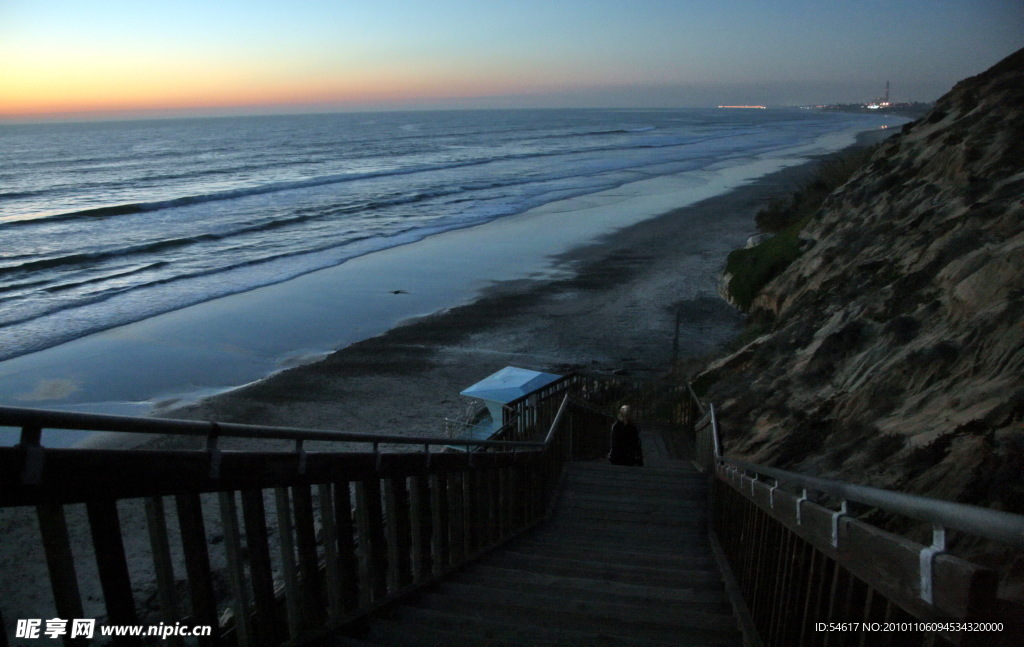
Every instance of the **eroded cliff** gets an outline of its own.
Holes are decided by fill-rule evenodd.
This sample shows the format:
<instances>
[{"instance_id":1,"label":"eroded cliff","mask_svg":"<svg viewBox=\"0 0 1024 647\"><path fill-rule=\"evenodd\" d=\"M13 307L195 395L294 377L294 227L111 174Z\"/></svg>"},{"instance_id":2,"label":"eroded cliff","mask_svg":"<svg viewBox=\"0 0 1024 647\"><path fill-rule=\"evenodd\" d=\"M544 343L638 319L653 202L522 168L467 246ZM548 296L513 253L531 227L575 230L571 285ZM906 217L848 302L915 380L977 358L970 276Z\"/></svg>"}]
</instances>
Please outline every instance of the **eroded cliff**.
<instances>
[{"instance_id":1,"label":"eroded cliff","mask_svg":"<svg viewBox=\"0 0 1024 647\"><path fill-rule=\"evenodd\" d=\"M750 318L766 332L735 353L714 363L700 378L719 407L726 452L762 463L884 487L1024 513L1024 53L1022 49L986 72L957 84L928 114L883 143L848 182L831 194L801 234L806 251L753 299Z\"/></svg>"}]
</instances>

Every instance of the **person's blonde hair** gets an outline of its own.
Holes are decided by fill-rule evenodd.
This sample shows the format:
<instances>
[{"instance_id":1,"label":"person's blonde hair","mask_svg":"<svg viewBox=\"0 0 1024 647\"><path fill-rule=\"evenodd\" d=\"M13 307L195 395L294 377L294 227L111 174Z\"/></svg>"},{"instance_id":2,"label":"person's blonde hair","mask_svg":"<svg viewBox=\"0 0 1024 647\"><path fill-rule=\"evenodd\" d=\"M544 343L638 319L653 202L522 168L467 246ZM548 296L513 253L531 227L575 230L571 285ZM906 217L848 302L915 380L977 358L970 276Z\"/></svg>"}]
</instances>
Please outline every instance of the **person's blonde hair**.
<instances>
[{"instance_id":1,"label":"person's blonde hair","mask_svg":"<svg viewBox=\"0 0 1024 647\"><path fill-rule=\"evenodd\" d=\"M631 420L632 416L632 408L628 405L622 405L619 410L618 415L618 419L622 421L627 422Z\"/></svg>"}]
</instances>

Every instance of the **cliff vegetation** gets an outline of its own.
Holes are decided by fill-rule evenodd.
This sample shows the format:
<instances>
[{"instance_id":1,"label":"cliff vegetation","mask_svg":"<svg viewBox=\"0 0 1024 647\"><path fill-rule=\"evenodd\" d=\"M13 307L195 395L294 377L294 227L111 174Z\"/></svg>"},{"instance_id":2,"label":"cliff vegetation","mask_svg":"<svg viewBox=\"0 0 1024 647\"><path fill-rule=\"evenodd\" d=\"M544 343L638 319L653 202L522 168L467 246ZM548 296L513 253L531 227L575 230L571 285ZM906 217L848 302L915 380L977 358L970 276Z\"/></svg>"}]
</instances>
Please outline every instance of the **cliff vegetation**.
<instances>
[{"instance_id":1,"label":"cliff vegetation","mask_svg":"<svg viewBox=\"0 0 1024 647\"><path fill-rule=\"evenodd\" d=\"M1022 49L983 74L961 81L926 114L849 165L831 186L810 187L790 203L773 205L763 212L761 225L780 233L769 242L730 257L730 297L749 312L753 338L733 353L712 363L695 381L719 407L726 451L731 455L784 468L1024 514L1024 53Z\"/></svg>"}]
</instances>

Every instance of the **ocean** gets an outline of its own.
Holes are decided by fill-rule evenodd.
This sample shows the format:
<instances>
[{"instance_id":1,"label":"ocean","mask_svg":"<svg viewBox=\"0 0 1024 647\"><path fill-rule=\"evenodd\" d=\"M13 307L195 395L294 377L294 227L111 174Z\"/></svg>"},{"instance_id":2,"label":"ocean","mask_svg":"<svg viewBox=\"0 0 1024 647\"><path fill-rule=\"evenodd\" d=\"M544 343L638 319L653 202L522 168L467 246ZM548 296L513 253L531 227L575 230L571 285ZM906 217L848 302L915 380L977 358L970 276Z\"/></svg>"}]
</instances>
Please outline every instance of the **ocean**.
<instances>
[{"instance_id":1,"label":"ocean","mask_svg":"<svg viewBox=\"0 0 1024 647\"><path fill-rule=\"evenodd\" d=\"M582 196L656 177L718 170L802 148L812 155L851 141L853 133L886 124L884 117L799 110L543 110L362 113L110 122L0 124L0 361L21 356L104 330L228 295L276 283L447 231L487 223L562 199Z\"/></svg>"}]
</instances>

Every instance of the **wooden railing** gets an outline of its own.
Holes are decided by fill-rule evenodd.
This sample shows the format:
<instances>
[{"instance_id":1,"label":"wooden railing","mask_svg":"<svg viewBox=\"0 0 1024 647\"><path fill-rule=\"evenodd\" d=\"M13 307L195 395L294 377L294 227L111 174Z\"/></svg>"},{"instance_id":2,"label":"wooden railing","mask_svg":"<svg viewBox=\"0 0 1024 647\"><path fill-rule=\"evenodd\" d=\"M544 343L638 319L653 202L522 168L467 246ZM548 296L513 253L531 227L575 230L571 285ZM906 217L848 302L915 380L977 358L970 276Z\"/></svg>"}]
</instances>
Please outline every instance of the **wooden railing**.
<instances>
[{"instance_id":1,"label":"wooden railing","mask_svg":"<svg viewBox=\"0 0 1024 647\"><path fill-rule=\"evenodd\" d=\"M997 598L997 573L947 553L946 547L947 528L1016 548L1024 548L1024 516L802 475L723 457L715 409L711 405L693 427L698 465L712 478L711 526L737 581L760 641L769 646L836 645L1023 645L1021 609ZM932 525L933 544L926 546L870 525L854 516L854 506L908 517Z\"/></svg>"},{"instance_id":2,"label":"wooden railing","mask_svg":"<svg viewBox=\"0 0 1024 647\"><path fill-rule=\"evenodd\" d=\"M576 393L582 398L598 406L607 407L609 411L615 411L620 405L627 404L633 409L633 414L638 420L670 426L691 429L702 414L701 405L695 396L691 397L692 390L686 382L654 378L644 378L583 372L575 375Z\"/></svg>"},{"instance_id":3,"label":"wooden railing","mask_svg":"<svg viewBox=\"0 0 1024 647\"><path fill-rule=\"evenodd\" d=\"M995 572L951 555L945 549L946 528L1018 547L1024 546L1024 517L809 477L723 457L714 406L702 406L688 388L615 376L573 375L534 396L512 403L504 441L459 441L473 451L437 452L451 440L36 411L0 407L0 425L21 428L20 445L0 449L0 506L31 511L38 526L37 543L51 581L52 605L39 611L38 618L97 618L109 625L181 624L213 626L213 635L196 641L202 645L274 645L307 643L439 578L544 519L565 461L605 455L610 411L629 402L647 423L685 424L696 446L696 463L712 478L711 525L748 608L757 634L766 645L1018 644L1010 626L997 633L985 622L1002 622ZM48 449L39 442L43 428L203 436L207 447L201 451ZM925 546L857 520L853 506L871 507L933 524L933 545ZM295 442L293 451L249 452L221 450L222 437L270 438ZM149 544L141 555L126 549L123 522L134 506L142 510ZM312 441L362 442L373 450L360 452L306 451ZM11 644L11 601L0 599L0 647ZM98 580L102 603L82 597L81 584ZM147 644L147 640L122 636L114 644ZM383 444L403 445L406 451L380 452ZM84 506L83 528L76 527L76 514ZM576 397L585 397L589 406L572 406ZM952 623L973 623L969 632ZM174 637L158 644L184 644Z\"/></svg>"},{"instance_id":4,"label":"wooden railing","mask_svg":"<svg viewBox=\"0 0 1024 647\"><path fill-rule=\"evenodd\" d=\"M565 461L607 453L608 416L572 406L567 395L574 381L568 380L521 404L524 438L543 428L546 435L531 441L465 441L475 452L439 452L449 439L336 433L326 431L107 416L0 408L0 425L21 428L20 445L0 448L0 507L34 507L52 591L52 605L38 611L36 618L99 618L105 625L205 625L213 628L213 636L198 639L198 645L297 645L336 629L410 591L434 581L540 521L546 514ZM42 428L205 436L206 451L97 450L44 448L40 443ZM144 506L149 545L143 556L126 551L122 515L130 505ZM221 451L220 439L232 436L294 440L294 452ZM374 451L354 452L305 451L311 440L368 443ZM11 601L0 600L0 646L8 646L15 627L5 609ZM79 593L85 578L98 578L103 600L101 609ZM155 579L155 609L145 614L138 584ZM88 530L73 528L68 510L84 503ZM122 637L112 641L119 645L152 644L154 639ZM405 445L409 451L380 452L382 443ZM218 530L216 544L209 541L212 527ZM157 642L182 645L180 637Z\"/></svg>"}]
</instances>

